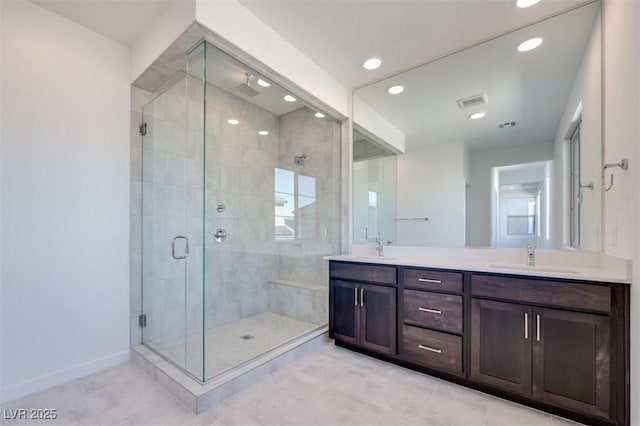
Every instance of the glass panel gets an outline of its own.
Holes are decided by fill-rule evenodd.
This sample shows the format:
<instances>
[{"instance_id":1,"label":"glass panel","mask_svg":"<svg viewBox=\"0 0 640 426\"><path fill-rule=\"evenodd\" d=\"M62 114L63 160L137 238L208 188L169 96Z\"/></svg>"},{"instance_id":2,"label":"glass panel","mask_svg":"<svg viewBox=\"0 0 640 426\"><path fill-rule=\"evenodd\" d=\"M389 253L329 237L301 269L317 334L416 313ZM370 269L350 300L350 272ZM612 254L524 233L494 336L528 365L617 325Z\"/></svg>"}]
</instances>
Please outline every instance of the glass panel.
<instances>
[{"instance_id":1,"label":"glass panel","mask_svg":"<svg viewBox=\"0 0 640 426\"><path fill-rule=\"evenodd\" d=\"M210 45L206 45L205 130L204 276L205 280L204 315L205 324L204 379L210 379L322 326L327 324L327 263L321 259L324 255L340 252L339 204L340 188L340 124L328 118L315 117L316 112L301 101L287 102L282 98L289 93L261 75ZM199 77L198 71L189 69L189 73Z\"/></svg>"},{"instance_id":2,"label":"glass panel","mask_svg":"<svg viewBox=\"0 0 640 426\"><path fill-rule=\"evenodd\" d=\"M327 264L322 257L340 251L340 122L321 116L301 101L287 102L282 99L287 92L210 45L203 43L189 53L185 68L172 79L178 81L143 110L148 132L144 140L143 177L143 265L144 311L148 317L143 342L199 380L205 381L252 360L296 338L326 326L328 321Z\"/></svg>"},{"instance_id":3,"label":"glass panel","mask_svg":"<svg viewBox=\"0 0 640 426\"><path fill-rule=\"evenodd\" d=\"M147 132L143 139L143 192L142 209L143 237L142 260L143 280L143 311L146 316L146 326L143 330L142 337L144 343L181 367L185 367L185 280L187 269L188 236L186 218L187 194L186 179L187 173L186 140L184 130L186 126L186 99L185 95L186 79L182 77L171 87L142 109Z\"/></svg>"},{"instance_id":4,"label":"glass panel","mask_svg":"<svg viewBox=\"0 0 640 426\"><path fill-rule=\"evenodd\" d=\"M187 337L185 369L191 374L201 380L205 380L205 372L204 309L204 218L205 184L205 161L204 136L206 129L204 110L205 86L203 76L205 72L206 58L205 46L201 45L190 53L187 63L187 139L188 143L187 176L187 228L191 244L191 249L187 264L186 309L186 329Z\"/></svg>"}]
</instances>

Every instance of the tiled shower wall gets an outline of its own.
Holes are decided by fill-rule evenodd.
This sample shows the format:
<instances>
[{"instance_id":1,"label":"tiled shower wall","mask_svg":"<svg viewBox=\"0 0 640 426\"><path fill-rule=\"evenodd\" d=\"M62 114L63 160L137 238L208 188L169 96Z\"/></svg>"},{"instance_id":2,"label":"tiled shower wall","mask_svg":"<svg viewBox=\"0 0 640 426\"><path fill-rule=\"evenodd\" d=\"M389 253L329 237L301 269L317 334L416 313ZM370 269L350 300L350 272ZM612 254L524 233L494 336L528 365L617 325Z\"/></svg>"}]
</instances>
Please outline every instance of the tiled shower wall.
<instances>
[{"instance_id":1,"label":"tiled shower wall","mask_svg":"<svg viewBox=\"0 0 640 426\"><path fill-rule=\"evenodd\" d=\"M323 256L340 252L340 178L341 174L340 157L340 123L330 119L319 119L314 116L314 111L308 108L301 108L280 117L280 137L278 161L278 167L292 170L299 174L315 178L316 186L316 206L312 215L302 216L301 221L302 234L312 237L280 243L278 247L278 273L276 277L283 280L300 281L307 283L324 284L328 283L328 268ZM294 156L306 154L305 164L301 166L294 165Z\"/></svg>"},{"instance_id":2,"label":"tiled shower wall","mask_svg":"<svg viewBox=\"0 0 640 426\"><path fill-rule=\"evenodd\" d=\"M278 156L279 125L277 116L210 84L207 87L206 175L205 239L206 255L205 275L206 279L205 301L206 323L207 328L261 313L267 310L267 282L276 272L276 244L273 231L274 203L274 170ZM218 227L230 234L224 242L219 243L212 237ZM218 202L224 203L226 209L221 214L215 208ZM232 118L239 120L239 125L231 125L226 122ZM267 130L270 134L265 136L258 135L258 130Z\"/></svg>"},{"instance_id":3,"label":"tiled shower wall","mask_svg":"<svg viewBox=\"0 0 640 426\"><path fill-rule=\"evenodd\" d=\"M159 340L177 338L184 334L184 315L187 319L187 330L196 333L202 332L202 272L206 280L205 303L205 322L207 328L267 311L269 307L269 281L277 279L327 285L327 267L321 256L340 251L340 124L328 119L316 119L313 111L305 107L279 117L216 87L207 84L206 143L204 153L202 149L202 110L201 93L190 92L186 161L188 229L191 251L189 259L186 313L184 304L179 307L181 287L177 275L156 286L161 289L150 299L159 310L167 309L174 313L164 316L165 323L153 338ZM142 140L137 128L142 119L142 107L154 98L151 93L132 87L131 282L132 345L141 342L140 328L136 322L141 311L142 241ZM276 242L274 230L274 167L285 168L316 179L316 207L313 214L300 217L300 225L313 239ZM151 165L148 151L145 155L145 180L180 183L170 161L165 158L163 167ZM170 238L160 238L158 243L164 246L165 251L152 266L158 270L169 256ZM217 228L223 228L230 234L224 243L215 242L213 235ZM306 154L305 166L295 166L293 156ZM226 204L223 212L215 211L217 201ZM234 127L226 122L230 118L238 119L241 123ZM188 87L194 89L199 86L190 77ZM267 137L258 135L257 130L269 130ZM201 218L201 208L204 208L204 239ZM145 240L145 250L157 243ZM201 194L203 181L205 185L204 201ZM151 231L146 227L145 238ZM155 173L147 172L151 166Z\"/></svg>"}]
</instances>

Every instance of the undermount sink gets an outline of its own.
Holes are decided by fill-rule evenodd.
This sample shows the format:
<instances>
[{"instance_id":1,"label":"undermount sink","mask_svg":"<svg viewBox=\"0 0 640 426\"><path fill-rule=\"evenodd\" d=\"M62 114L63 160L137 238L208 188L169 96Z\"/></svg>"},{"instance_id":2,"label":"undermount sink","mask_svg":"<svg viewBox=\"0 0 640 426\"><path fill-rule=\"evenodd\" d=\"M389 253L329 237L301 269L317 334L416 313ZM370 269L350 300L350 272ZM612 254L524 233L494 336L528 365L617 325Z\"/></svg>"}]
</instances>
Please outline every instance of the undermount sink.
<instances>
[{"instance_id":1,"label":"undermount sink","mask_svg":"<svg viewBox=\"0 0 640 426\"><path fill-rule=\"evenodd\" d=\"M488 267L496 269L502 269L521 270L542 272L563 273L573 274L577 274L580 272L566 268L562 267L546 266L532 266L516 264L492 264Z\"/></svg>"}]
</instances>

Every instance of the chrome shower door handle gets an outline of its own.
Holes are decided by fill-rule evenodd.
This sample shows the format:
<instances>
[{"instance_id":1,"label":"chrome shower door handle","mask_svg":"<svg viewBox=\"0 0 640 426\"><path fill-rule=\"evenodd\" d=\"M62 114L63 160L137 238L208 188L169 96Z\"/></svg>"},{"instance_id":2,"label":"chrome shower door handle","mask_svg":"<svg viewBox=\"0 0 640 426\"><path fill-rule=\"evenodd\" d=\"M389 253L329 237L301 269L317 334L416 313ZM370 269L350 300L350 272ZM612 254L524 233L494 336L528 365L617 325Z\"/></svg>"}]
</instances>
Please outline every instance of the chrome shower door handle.
<instances>
[{"instance_id":1,"label":"chrome shower door handle","mask_svg":"<svg viewBox=\"0 0 640 426\"><path fill-rule=\"evenodd\" d=\"M172 256L173 258L178 260L182 259L186 259L189 255L189 241L187 237L185 236L174 236L172 240ZM183 256L178 256L176 255L175 244L178 239L184 239L185 243L185 252Z\"/></svg>"}]
</instances>

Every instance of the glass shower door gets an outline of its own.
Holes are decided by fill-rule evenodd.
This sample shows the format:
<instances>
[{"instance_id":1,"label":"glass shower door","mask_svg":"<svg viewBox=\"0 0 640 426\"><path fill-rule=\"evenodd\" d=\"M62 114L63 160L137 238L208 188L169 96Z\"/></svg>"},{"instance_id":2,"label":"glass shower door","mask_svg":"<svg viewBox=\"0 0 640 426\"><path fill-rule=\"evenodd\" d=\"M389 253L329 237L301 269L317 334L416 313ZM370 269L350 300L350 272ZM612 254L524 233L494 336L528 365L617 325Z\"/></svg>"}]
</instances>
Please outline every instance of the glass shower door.
<instances>
[{"instance_id":1,"label":"glass shower door","mask_svg":"<svg viewBox=\"0 0 640 426\"><path fill-rule=\"evenodd\" d=\"M142 203L142 225L143 239L142 250L143 312L146 320L142 330L143 343L183 369L189 368L188 349L189 335L187 298L190 290L188 279L198 280L191 272L194 264L198 265L198 256L193 254L193 241L198 227L193 225L193 215L197 213L197 200L202 196L194 193L190 186L190 162L188 148L188 87L186 77L176 83L143 108L143 123L146 133L143 138Z\"/></svg>"}]
</instances>

